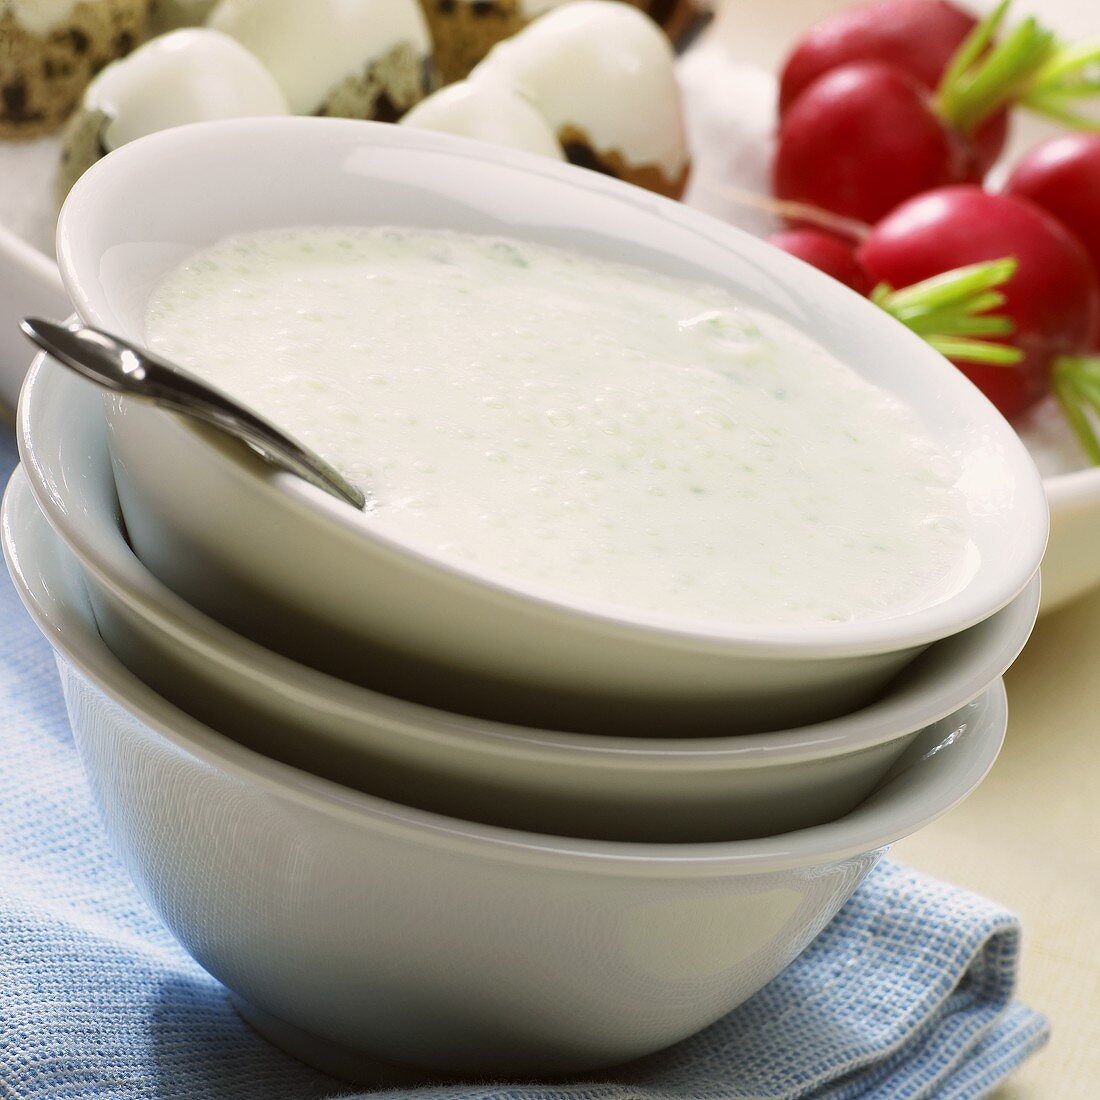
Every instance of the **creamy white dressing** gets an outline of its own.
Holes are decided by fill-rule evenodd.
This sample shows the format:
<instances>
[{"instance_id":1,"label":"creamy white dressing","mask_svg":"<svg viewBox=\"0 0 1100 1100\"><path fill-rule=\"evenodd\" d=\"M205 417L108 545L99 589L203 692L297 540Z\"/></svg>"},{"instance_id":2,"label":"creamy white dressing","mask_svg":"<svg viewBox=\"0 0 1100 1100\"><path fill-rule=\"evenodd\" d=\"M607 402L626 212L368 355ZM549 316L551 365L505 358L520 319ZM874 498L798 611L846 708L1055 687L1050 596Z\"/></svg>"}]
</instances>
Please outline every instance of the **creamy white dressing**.
<instances>
[{"instance_id":1,"label":"creamy white dressing","mask_svg":"<svg viewBox=\"0 0 1100 1100\"><path fill-rule=\"evenodd\" d=\"M235 237L195 255L163 280L148 303L148 343L252 404L322 453L373 496L364 524L438 558L568 601L710 625L725 621L796 623L880 618L924 606L950 595L960 582L970 534L955 466L925 433L912 411L865 381L793 327L716 288L532 243L416 229L309 228Z\"/></svg>"}]
</instances>

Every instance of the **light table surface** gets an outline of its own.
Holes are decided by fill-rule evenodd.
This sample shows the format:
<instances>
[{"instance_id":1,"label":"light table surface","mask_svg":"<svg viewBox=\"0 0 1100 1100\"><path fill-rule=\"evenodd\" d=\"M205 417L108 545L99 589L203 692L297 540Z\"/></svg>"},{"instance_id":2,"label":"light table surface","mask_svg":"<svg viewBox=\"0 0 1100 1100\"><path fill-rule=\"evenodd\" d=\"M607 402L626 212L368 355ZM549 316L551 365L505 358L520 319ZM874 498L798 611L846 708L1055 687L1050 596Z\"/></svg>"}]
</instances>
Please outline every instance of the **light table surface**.
<instances>
[{"instance_id":1,"label":"light table surface","mask_svg":"<svg viewBox=\"0 0 1100 1100\"><path fill-rule=\"evenodd\" d=\"M944 818L894 848L895 858L1003 903L1022 917L1024 933L1020 998L1049 1017L1054 1031L1051 1043L996 1094L996 1100L1080 1100L1100 1096L1100 593L1041 620L1026 650L1007 676L1010 718L1005 748L986 781L970 798Z\"/></svg>"}]
</instances>

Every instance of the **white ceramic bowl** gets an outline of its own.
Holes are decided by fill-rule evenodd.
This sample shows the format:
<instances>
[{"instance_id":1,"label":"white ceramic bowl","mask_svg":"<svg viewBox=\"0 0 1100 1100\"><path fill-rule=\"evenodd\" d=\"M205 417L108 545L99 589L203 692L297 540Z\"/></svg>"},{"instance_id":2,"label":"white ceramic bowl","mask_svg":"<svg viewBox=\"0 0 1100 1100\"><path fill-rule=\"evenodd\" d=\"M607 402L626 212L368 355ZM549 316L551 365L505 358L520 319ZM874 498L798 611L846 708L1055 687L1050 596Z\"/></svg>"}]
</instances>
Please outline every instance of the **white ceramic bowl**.
<instances>
[{"instance_id":1,"label":"white ceramic bowl","mask_svg":"<svg viewBox=\"0 0 1100 1100\"><path fill-rule=\"evenodd\" d=\"M923 646L979 622L1017 596L1035 572L1046 540L1047 512L1037 471L1017 437L974 387L924 342L841 285L752 237L683 206L591 172L518 152L412 129L330 119L255 119L177 128L129 144L91 169L72 190L59 221L58 255L67 288L84 319L140 341L146 300L159 277L194 250L231 233L289 224L404 223L510 234L717 282L805 329L859 372L909 403L963 469L959 484L972 506L973 570L959 590L931 607L885 621L686 630L658 617L631 616L542 598L516 584L441 563L371 530L364 516L291 477L272 473L245 447L138 402L112 402L109 414L121 503L134 548L155 574L201 609L286 653L351 679L382 659L395 692L454 709L525 723L550 712L559 728L590 729L596 713L603 728L699 732L711 727L774 728L842 713L867 700Z\"/></svg>"},{"instance_id":2,"label":"white ceramic bowl","mask_svg":"<svg viewBox=\"0 0 1100 1100\"><path fill-rule=\"evenodd\" d=\"M1038 578L1009 606L975 627L928 647L880 700L859 712L815 726L773 733L698 739L652 739L571 734L463 718L348 684L265 650L193 609L154 578L127 546L120 525L98 390L44 358L29 373L20 403L19 444L28 481L43 513L80 562L101 635L128 668L171 702L257 751L356 788L413 806L493 824L592 838L671 842L729 840L773 834L830 821L857 806L920 730L977 697L1015 658L1030 632L1038 601Z\"/></svg>"},{"instance_id":3,"label":"white ceramic bowl","mask_svg":"<svg viewBox=\"0 0 1100 1100\"><path fill-rule=\"evenodd\" d=\"M935 818L968 794L991 766L1003 738L1006 714L1002 685L920 736L879 789L851 815L817 828L753 841L707 845L653 845L573 840L478 825L410 809L338 786L258 755L181 713L126 671L99 637L72 561L41 515L21 473L8 486L1 526L10 569L27 607L56 650L77 745L113 844L146 899L196 960L231 989L259 1028L298 1054L339 1073L361 1072L360 1056L463 1073L526 1075L582 1071L635 1058L675 1042L720 1017L769 981L810 942L870 870L884 847Z\"/></svg>"}]
</instances>

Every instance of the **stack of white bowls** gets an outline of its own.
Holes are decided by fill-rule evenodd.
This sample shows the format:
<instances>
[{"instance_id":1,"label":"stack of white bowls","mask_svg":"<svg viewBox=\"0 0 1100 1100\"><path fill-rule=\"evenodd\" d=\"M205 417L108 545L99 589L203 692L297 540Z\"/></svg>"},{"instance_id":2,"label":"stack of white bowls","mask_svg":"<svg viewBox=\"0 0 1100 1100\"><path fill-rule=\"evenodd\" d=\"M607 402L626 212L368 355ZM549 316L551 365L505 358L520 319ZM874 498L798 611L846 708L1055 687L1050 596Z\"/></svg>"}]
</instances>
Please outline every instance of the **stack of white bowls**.
<instances>
[{"instance_id":1,"label":"stack of white bowls","mask_svg":"<svg viewBox=\"0 0 1100 1100\"><path fill-rule=\"evenodd\" d=\"M504 580L443 564L373 531L360 514L265 464L239 443L140 402L108 398L52 361L38 360L21 394L18 432L23 463L4 500L4 552L26 604L56 649L76 739L112 839L142 892L187 950L231 990L244 1015L278 1044L341 1076L394 1080L379 1064L458 1075L575 1073L630 1060L690 1036L752 995L800 953L840 908L887 847L965 798L994 762L1007 722L1001 675L1023 647L1034 621L1047 518L1040 480L1012 430L954 368L864 300L773 248L675 204L583 170L441 135L337 120L275 119L181 127L126 146L93 169L74 189L59 223L59 257L68 289L81 318L140 342L145 304L156 281L190 252L234 232L301 224L405 224L504 233L717 281L800 326L864 376L910 404L959 464L972 525L970 573L940 602L884 621L690 631L666 622L548 600Z\"/></svg>"}]
</instances>

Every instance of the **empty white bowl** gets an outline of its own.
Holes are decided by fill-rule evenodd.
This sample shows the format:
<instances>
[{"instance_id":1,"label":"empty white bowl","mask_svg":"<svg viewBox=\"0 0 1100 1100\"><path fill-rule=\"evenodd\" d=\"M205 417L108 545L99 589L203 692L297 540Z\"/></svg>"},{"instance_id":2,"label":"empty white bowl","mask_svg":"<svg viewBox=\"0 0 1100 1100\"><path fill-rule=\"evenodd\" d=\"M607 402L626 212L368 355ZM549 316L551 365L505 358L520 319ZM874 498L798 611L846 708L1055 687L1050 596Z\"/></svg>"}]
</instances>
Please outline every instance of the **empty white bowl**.
<instances>
[{"instance_id":1,"label":"empty white bowl","mask_svg":"<svg viewBox=\"0 0 1100 1100\"><path fill-rule=\"evenodd\" d=\"M679 734L776 728L843 713L866 701L926 644L980 622L1020 593L1037 569L1047 535L1046 507L1038 474L1018 438L978 391L918 337L830 278L728 225L613 179L530 155L413 129L331 119L256 119L182 127L130 143L92 168L73 189L59 219L58 254L64 281L82 318L140 342L147 299L158 279L190 253L231 233L298 224L410 224L516 236L716 282L803 329L864 376L907 402L963 470L958 484L971 509L973 571L940 603L883 621L686 629L655 616L615 614L542 596L496 577L442 563L373 530L363 515L286 475L276 474L236 442L138 402L111 401L109 415L120 498L132 544L150 569L190 602L229 625L307 663L355 680L383 660L394 692L455 710L529 724L550 713L557 727Z\"/></svg>"},{"instance_id":2,"label":"empty white bowl","mask_svg":"<svg viewBox=\"0 0 1100 1100\"><path fill-rule=\"evenodd\" d=\"M27 356L27 345L18 323L29 315L56 316L67 312L67 297L52 259L0 223L0 405L15 409ZM7 172L9 166L5 163L1 170ZM48 196L43 196L43 202L51 201Z\"/></svg>"},{"instance_id":3,"label":"empty white bowl","mask_svg":"<svg viewBox=\"0 0 1100 1100\"><path fill-rule=\"evenodd\" d=\"M73 561L41 515L21 473L9 485L0 524L10 568L23 600L56 651L77 745L114 846L143 895L193 957L230 988L262 1031L300 1055L341 1074L362 1072L361 1056L467 1074L534 1075L587 1070L632 1059L675 1042L712 1022L762 987L798 954L833 916L887 846L941 814L969 793L990 767L1002 742L1006 717L1003 686L921 734L876 792L850 815L822 827L751 841L706 845L655 845L573 840L472 824L382 801L272 761L184 715L135 678L110 652L98 634Z\"/></svg>"},{"instance_id":4,"label":"empty white bowl","mask_svg":"<svg viewBox=\"0 0 1100 1100\"><path fill-rule=\"evenodd\" d=\"M127 667L172 703L257 751L356 788L413 806L498 825L593 838L671 842L731 840L783 832L829 821L856 807L922 728L950 714L988 688L1018 654L1031 630L1038 602L1038 578L1005 609L975 627L929 647L880 700L861 711L815 726L763 734L696 739L589 736L464 718L348 684L263 649L198 612L157 581L132 553L121 530L98 390L58 365L42 358L29 372L20 403L18 440L29 484L48 520L81 563L100 633Z\"/></svg>"}]
</instances>

